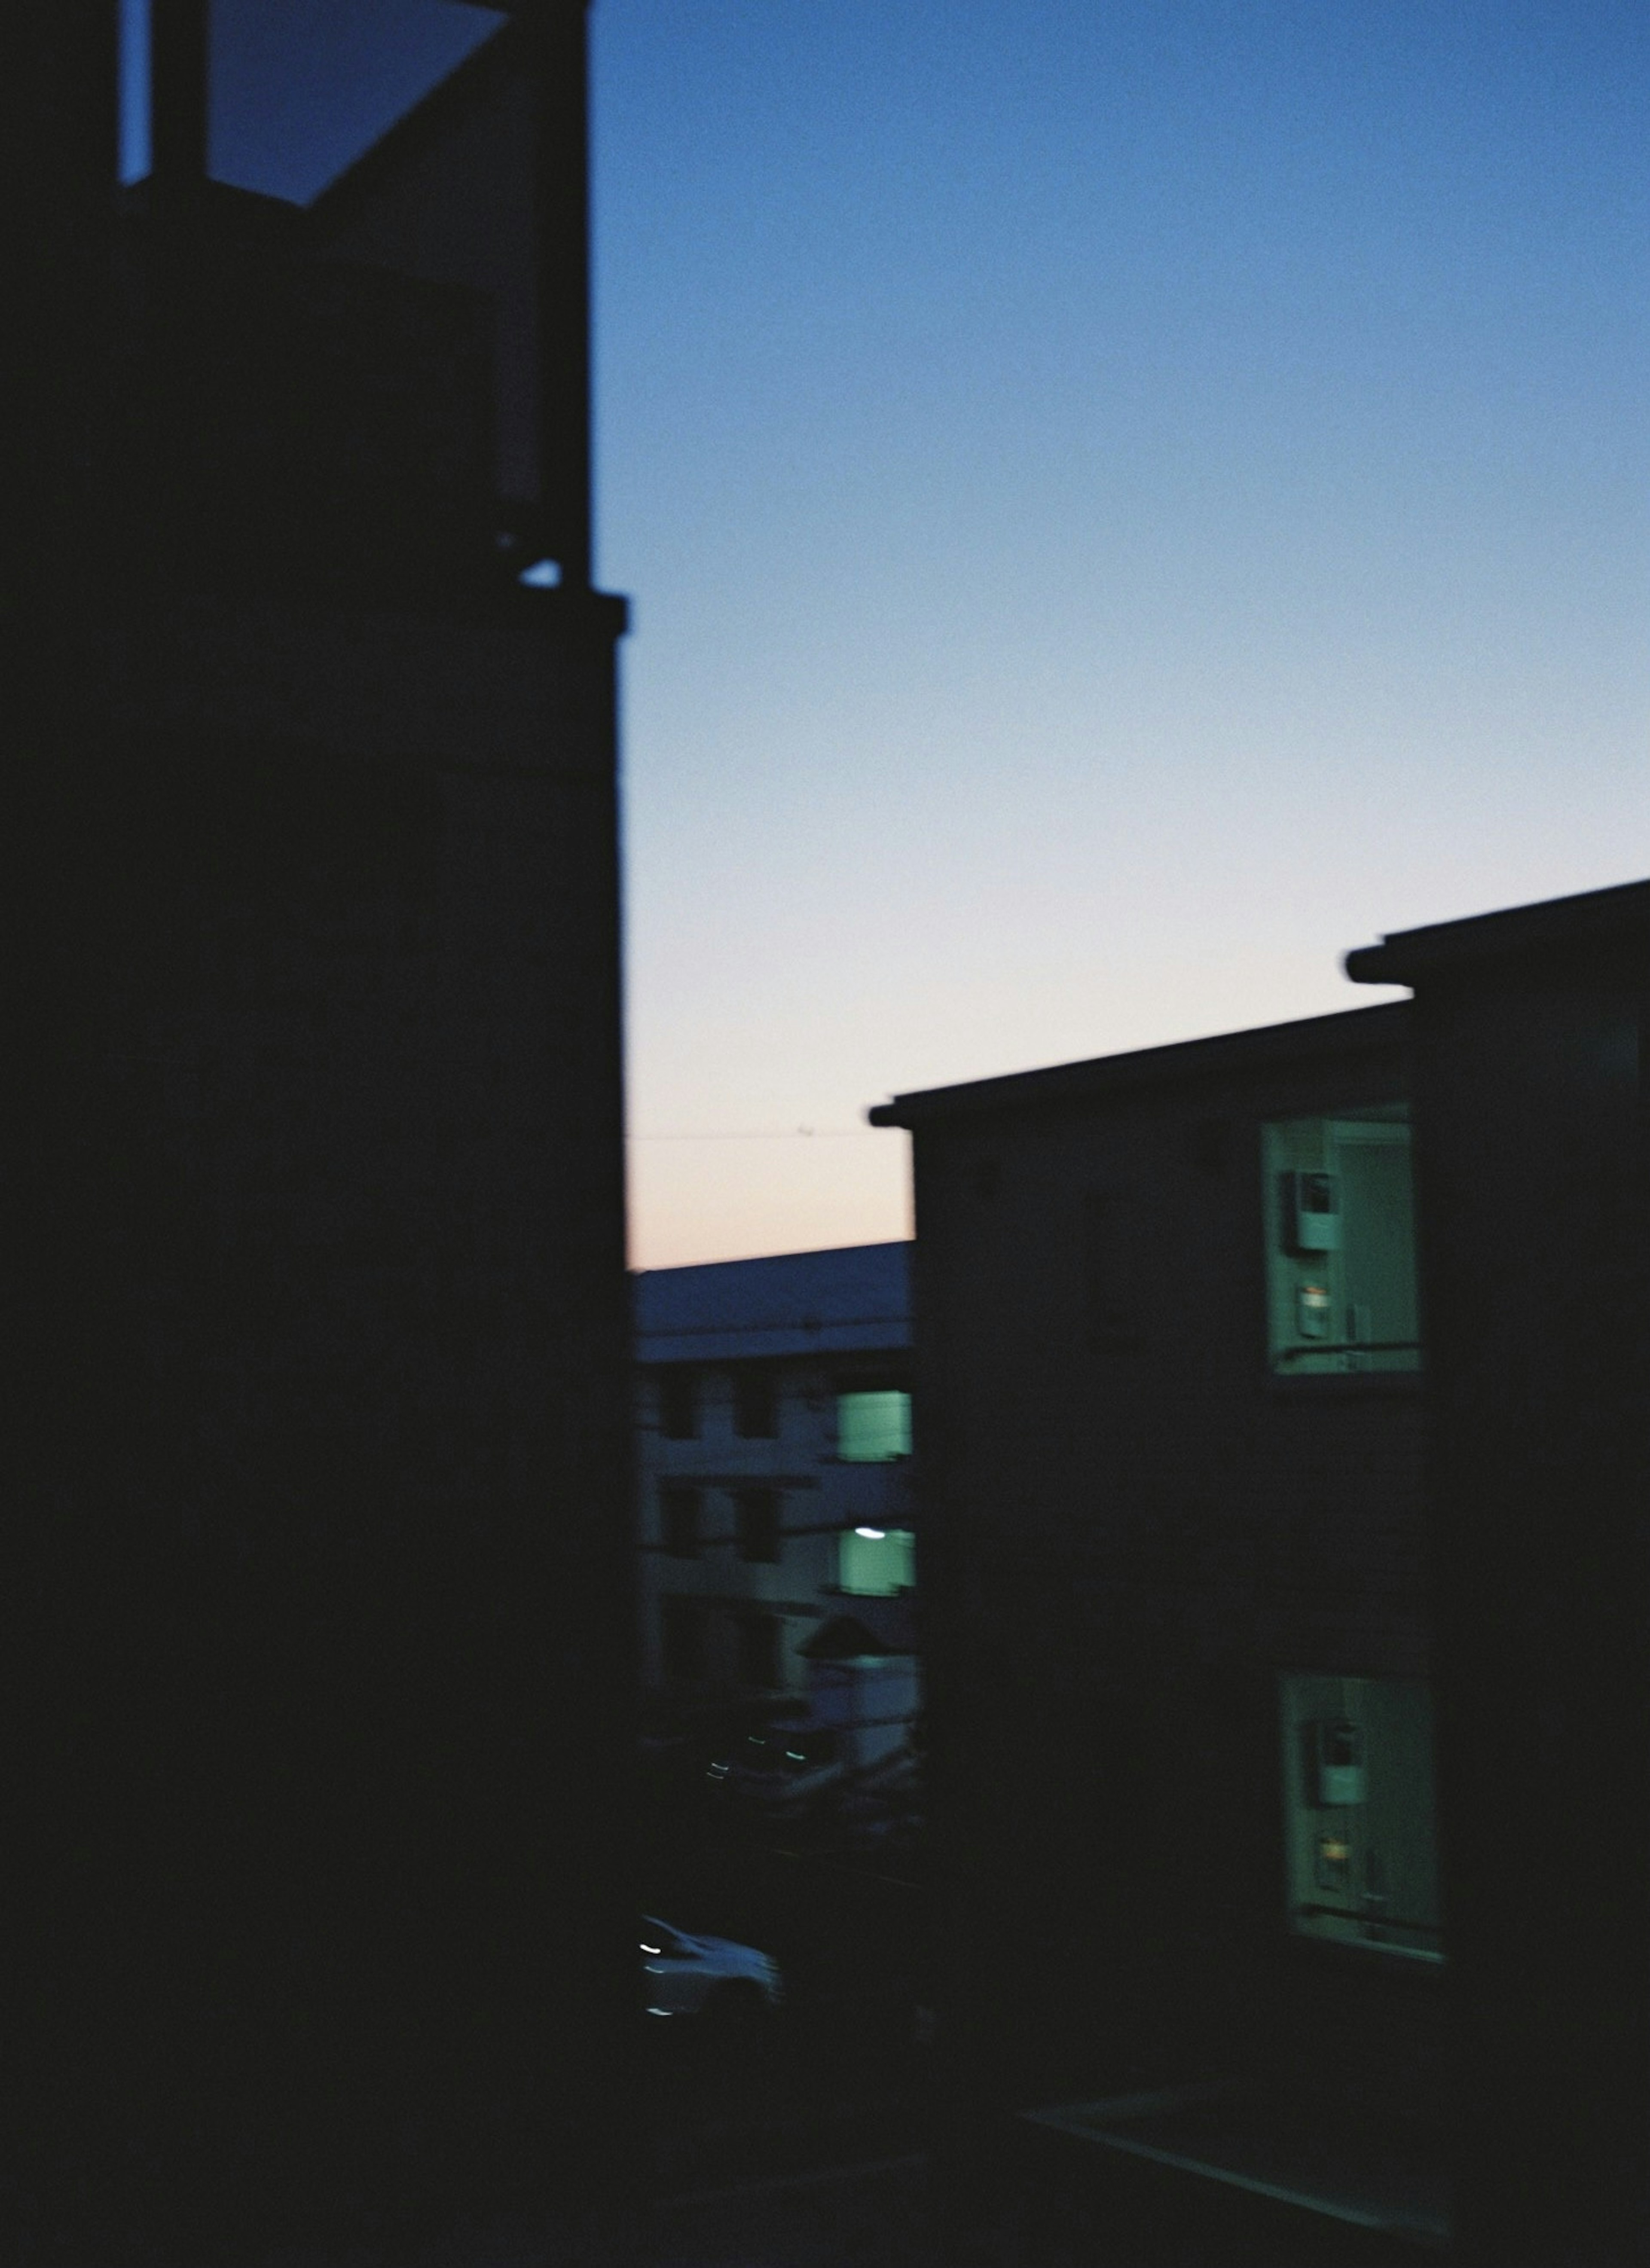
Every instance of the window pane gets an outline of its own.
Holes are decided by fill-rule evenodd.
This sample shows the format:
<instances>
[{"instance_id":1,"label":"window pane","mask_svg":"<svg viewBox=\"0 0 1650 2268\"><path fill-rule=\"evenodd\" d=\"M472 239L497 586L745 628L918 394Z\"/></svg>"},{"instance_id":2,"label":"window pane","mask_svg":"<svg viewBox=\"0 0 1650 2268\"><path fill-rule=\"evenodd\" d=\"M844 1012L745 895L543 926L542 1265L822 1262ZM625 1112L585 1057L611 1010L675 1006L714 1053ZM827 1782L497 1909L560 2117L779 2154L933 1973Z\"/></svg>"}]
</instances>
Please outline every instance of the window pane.
<instances>
[{"instance_id":1,"label":"window pane","mask_svg":"<svg viewBox=\"0 0 1650 2268\"><path fill-rule=\"evenodd\" d=\"M1300 1933L1381 1948L1410 1959L1442 1959L1436 1859L1431 1697L1422 1681L1285 1675L1280 1683L1290 1923Z\"/></svg>"},{"instance_id":2,"label":"window pane","mask_svg":"<svg viewBox=\"0 0 1650 2268\"><path fill-rule=\"evenodd\" d=\"M1403 1105L1390 1105L1275 1123L1264 1131L1264 1207L1268 1259L1269 1359L1280 1376L1420 1367L1409 1116Z\"/></svg>"},{"instance_id":3,"label":"window pane","mask_svg":"<svg viewBox=\"0 0 1650 2268\"><path fill-rule=\"evenodd\" d=\"M912 1587L914 1578L914 1537L911 1530L894 1529L877 1534L852 1531L838 1538L839 1587L845 1593L860 1595L890 1595Z\"/></svg>"},{"instance_id":4,"label":"window pane","mask_svg":"<svg viewBox=\"0 0 1650 2268\"><path fill-rule=\"evenodd\" d=\"M887 1462L910 1454L910 1396L904 1391L844 1392L837 1396L837 1456L844 1462Z\"/></svg>"}]
</instances>

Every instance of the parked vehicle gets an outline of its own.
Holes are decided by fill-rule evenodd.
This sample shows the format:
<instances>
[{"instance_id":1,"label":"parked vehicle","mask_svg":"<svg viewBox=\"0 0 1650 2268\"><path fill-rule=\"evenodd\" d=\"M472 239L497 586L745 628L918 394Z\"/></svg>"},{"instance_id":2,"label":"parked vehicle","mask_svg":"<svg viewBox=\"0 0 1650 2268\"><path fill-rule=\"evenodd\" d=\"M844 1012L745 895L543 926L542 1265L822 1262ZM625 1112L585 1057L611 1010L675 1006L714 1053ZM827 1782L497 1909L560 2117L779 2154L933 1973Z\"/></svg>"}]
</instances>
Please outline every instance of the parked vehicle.
<instances>
[{"instance_id":1,"label":"parked vehicle","mask_svg":"<svg viewBox=\"0 0 1650 2268\"><path fill-rule=\"evenodd\" d=\"M770 1819L785 1819L805 1815L843 1782L847 1769L839 1736L834 1728L782 1723L752 1733L710 1765L707 1777L712 1788L730 1800Z\"/></svg>"},{"instance_id":2,"label":"parked vehicle","mask_svg":"<svg viewBox=\"0 0 1650 2268\"><path fill-rule=\"evenodd\" d=\"M690 1935L652 1917L643 1917L640 1947L647 2014L659 2018L693 2017L703 2027L742 2030L760 2022L781 2007L784 1991L779 1966L770 1956L753 1948L716 1936Z\"/></svg>"},{"instance_id":3,"label":"parked vehicle","mask_svg":"<svg viewBox=\"0 0 1650 2268\"><path fill-rule=\"evenodd\" d=\"M920 1760L906 1742L903 1726L863 1729L792 1722L749 1734L711 1764L706 1777L709 1788L726 1803L751 1817L776 1824L810 1822L875 1830L886 1822L905 1820L920 1803Z\"/></svg>"}]
</instances>

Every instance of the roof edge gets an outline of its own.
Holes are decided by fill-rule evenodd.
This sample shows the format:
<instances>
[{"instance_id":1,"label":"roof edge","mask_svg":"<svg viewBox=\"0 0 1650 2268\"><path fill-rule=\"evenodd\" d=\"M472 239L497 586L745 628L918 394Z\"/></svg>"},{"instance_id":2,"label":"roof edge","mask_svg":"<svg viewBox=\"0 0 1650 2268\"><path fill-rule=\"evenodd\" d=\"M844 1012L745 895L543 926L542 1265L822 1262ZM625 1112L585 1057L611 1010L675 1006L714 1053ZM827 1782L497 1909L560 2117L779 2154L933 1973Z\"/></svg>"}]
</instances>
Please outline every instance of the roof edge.
<instances>
[{"instance_id":1,"label":"roof edge","mask_svg":"<svg viewBox=\"0 0 1650 2268\"><path fill-rule=\"evenodd\" d=\"M1650 946L1650 880L1641 880L1389 934L1376 944L1356 948L1344 954L1343 967L1354 983L1410 983L1448 968L1500 960L1564 959L1637 944Z\"/></svg>"},{"instance_id":2,"label":"roof edge","mask_svg":"<svg viewBox=\"0 0 1650 2268\"><path fill-rule=\"evenodd\" d=\"M629 1273L633 1280L648 1276L682 1276L696 1270L760 1266L769 1263L812 1260L824 1256L911 1248L912 1238L880 1239L850 1245L788 1248L770 1254L747 1255L721 1260L684 1263L655 1269L631 1269Z\"/></svg>"},{"instance_id":3,"label":"roof edge","mask_svg":"<svg viewBox=\"0 0 1650 2268\"><path fill-rule=\"evenodd\" d=\"M900 1095L868 1109L865 1116L875 1127L907 1127L933 1118L1059 1103L1166 1078L1192 1077L1230 1065L1286 1062L1327 1046L1352 1053L1393 1048L1407 1035L1411 1003L1396 1000L1163 1045Z\"/></svg>"}]
</instances>

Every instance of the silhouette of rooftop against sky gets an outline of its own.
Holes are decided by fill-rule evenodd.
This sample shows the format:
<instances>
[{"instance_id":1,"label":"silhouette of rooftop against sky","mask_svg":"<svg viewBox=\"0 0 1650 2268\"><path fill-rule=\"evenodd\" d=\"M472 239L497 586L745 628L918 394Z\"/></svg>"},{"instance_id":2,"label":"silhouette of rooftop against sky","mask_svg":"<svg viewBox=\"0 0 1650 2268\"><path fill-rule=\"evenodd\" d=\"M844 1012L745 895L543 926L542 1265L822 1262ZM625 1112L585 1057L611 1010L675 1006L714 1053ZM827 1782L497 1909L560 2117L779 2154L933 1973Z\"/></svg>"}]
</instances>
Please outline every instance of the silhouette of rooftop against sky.
<instances>
[{"instance_id":1,"label":"silhouette of rooftop against sky","mask_svg":"<svg viewBox=\"0 0 1650 2268\"><path fill-rule=\"evenodd\" d=\"M1646 463L1639 372L1650 173L1643 136L1650 21L1614 0L1472 0L1447 11L1143 0L598 0L593 10L600 579L638 603L626 676L631 1123L637 1137L853 1131L881 1096L1353 1005L1337 958L1355 939L1623 880L1621 843L1650 818L1643 745ZM218 0L215 166L284 195L309 194L491 28L487 12L439 0ZM633 1261L656 1267L907 1234L902 1144L790 1138L634 1143ZM268 76L273 18L293 67Z\"/></svg>"}]
</instances>

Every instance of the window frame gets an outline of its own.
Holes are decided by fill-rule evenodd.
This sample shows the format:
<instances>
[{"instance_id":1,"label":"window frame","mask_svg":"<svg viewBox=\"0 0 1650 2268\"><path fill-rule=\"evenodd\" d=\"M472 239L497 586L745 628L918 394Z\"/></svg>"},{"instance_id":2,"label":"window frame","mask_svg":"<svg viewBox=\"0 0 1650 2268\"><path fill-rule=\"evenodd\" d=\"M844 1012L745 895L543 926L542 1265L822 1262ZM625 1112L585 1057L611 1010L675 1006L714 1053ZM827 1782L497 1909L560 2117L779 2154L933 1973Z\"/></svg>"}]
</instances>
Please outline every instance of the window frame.
<instances>
[{"instance_id":1,"label":"window frame","mask_svg":"<svg viewBox=\"0 0 1650 2268\"><path fill-rule=\"evenodd\" d=\"M1425 1371L1419 1310L1419 1266L1413 1189L1411 1106L1404 1097L1381 1099L1268 1115L1259 1122L1263 1309L1262 1356L1264 1375L1274 1387L1288 1392L1321 1392L1325 1380L1381 1390L1411 1390ZM1406 1160L1407 1267L1391 1296L1406 1314L1413 1336L1380 1337L1351 1320L1372 1303L1354 1296L1360 1288L1355 1242L1345 1238L1347 1178L1341 1151L1402 1148ZM1325 1243L1309 1248L1287 1235L1290 1194L1286 1183L1336 1182L1336 1205L1322 1219ZM1321 1299L1328 1326L1322 1335L1307 1333L1296 1320L1314 1292ZM1300 1162L1310 1149L1312 1163Z\"/></svg>"},{"instance_id":2,"label":"window frame","mask_svg":"<svg viewBox=\"0 0 1650 2268\"><path fill-rule=\"evenodd\" d=\"M903 1527L891 1527L883 1530L880 1539L859 1537L857 1526L837 1530L836 1587L838 1594L846 1597L900 1597L915 1589L915 1530ZM850 1584L846 1579L852 1544L857 1542L864 1545L885 1541L903 1547L903 1567L910 1580L888 1588L870 1589Z\"/></svg>"},{"instance_id":3,"label":"window frame","mask_svg":"<svg viewBox=\"0 0 1650 2268\"><path fill-rule=\"evenodd\" d=\"M833 1388L833 1454L837 1462L858 1465L890 1464L909 1457L911 1453L912 1428L912 1396L909 1387L892 1384L868 1384L852 1381L836 1384ZM903 1402L903 1447L876 1455L851 1455L845 1452L843 1404L851 1400L885 1399L897 1396Z\"/></svg>"},{"instance_id":4,"label":"window frame","mask_svg":"<svg viewBox=\"0 0 1650 2268\"><path fill-rule=\"evenodd\" d=\"M1280 1669L1277 1674L1285 1926L1293 1944L1435 1973L1445 1964L1438 1845L1433 1696L1429 1680L1411 1675ZM1327 1736L1344 1727L1358 1737L1342 1754Z\"/></svg>"}]
</instances>

